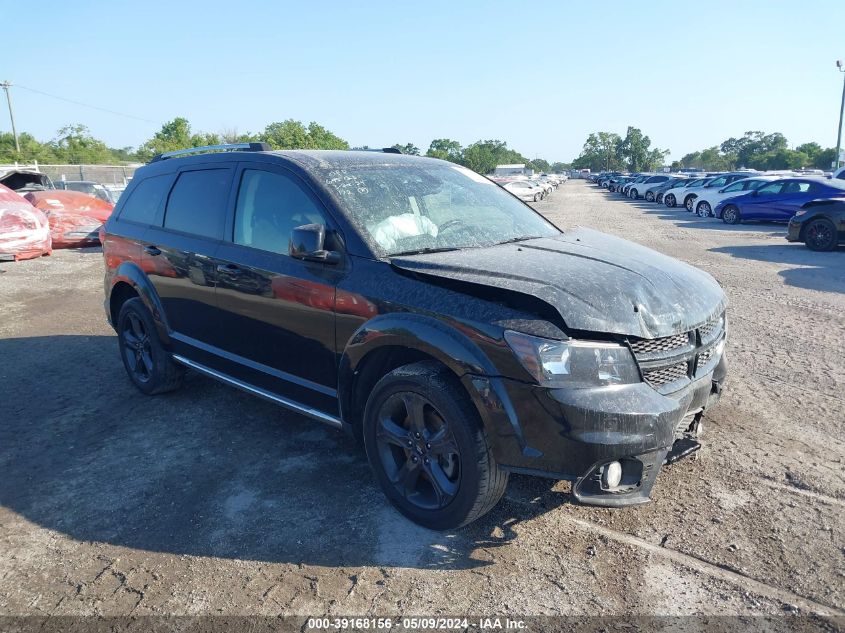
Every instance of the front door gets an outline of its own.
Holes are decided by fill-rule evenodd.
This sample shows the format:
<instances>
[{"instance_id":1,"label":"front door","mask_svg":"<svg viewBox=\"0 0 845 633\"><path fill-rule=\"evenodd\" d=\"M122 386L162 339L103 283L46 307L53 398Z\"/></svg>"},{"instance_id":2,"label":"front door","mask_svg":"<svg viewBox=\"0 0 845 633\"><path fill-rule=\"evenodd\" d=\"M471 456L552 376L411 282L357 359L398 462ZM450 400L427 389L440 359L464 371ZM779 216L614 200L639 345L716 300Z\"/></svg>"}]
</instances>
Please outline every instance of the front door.
<instances>
[{"instance_id":1,"label":"front door","mask_svg":"<svg viewBox=\"0 0 845 633\"><path fill-rule=\"evenodd\" d=\"M218 346L233 363L230 371L239 373L242 380L336 415L337 364L335 350L335 288L345 265L308 262L290 257L288 253L291 230L303 224L323 224L331 232L326 211L305 183L289 170L264 164L243 163L236 177L238 185L232 231L216 253L217 303L219 314Z\"/></svg>"}]
</instances>

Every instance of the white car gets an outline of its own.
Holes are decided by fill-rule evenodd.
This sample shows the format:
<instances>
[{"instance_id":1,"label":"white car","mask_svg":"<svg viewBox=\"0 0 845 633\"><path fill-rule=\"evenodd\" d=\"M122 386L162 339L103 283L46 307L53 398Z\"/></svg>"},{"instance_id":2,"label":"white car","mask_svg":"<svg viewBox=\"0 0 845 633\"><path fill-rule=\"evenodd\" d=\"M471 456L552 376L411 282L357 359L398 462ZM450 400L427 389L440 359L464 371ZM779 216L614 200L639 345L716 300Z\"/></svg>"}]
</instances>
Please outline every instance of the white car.
<instances>
[{"instance_id":1,"label":"white car","mask_svg":"<svg viewBox=\"0 0 845 633\"><path fill-rule=\"evenodd\" d=\"M704 177L706 178L691 179L680 185L666 191L663 196L663 202L668 207L675 207L679 204L683 205L688 194L687 189L694 190L703 186L713 178L710 177Z\"/></svg>"},{"instance_id":2,"label":"white car","mask_svg":"<svg viewBox=\"0 0 845 633\"><path fill-rule=\"evenodd\" d=\"M709 217L714 216L713 209L715 209L718 203L725 199L743 194L755 190L768 182L781 178L783 176L755 176L739 180L719 189L703 189L699 190L698 196L695 201L695 213L701 217Z\"/></svg>"},{"instance_id":3,"label":"white car","mask_svg":"<svg viewBox=\"0 0 845 633\"><path fill-rule=\"evenodd\" d=\"M845 180L845 167L842 167L833 173L832 178L834 179L838 179Z\"/></svg>"},{"instance_id":4,"label":"white car","mask_svg":"<svg viewBox=\"0 0 845 633\"><path fill-rule=\"evenodd\" d=\"M537 202L545 197L545 191L530 181L526 180L509 181L501 186L505 189L522 200L529 202Z\"/></svg>"},{"instance_id":5,"label":"white car","mask_svg":"<svg viewBox=\"0 0 845 633\"><path fill-rule=\"evenodd\" d=\"M549 182L545 182L537 178L529 180L534 184L540 187L544 191L544 195L550 195L554 190L554 186Z\"/></svg>"}]
</instances>

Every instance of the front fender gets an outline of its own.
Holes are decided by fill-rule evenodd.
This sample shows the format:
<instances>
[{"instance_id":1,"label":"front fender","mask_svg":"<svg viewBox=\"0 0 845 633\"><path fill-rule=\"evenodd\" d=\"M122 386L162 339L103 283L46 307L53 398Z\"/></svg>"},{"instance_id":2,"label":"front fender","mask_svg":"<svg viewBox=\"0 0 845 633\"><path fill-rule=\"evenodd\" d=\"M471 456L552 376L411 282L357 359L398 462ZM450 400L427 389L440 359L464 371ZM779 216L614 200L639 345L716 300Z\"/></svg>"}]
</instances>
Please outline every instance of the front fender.
<instances>
[{"instance_id":1,"label":"front fender","mask_svg":"<svg viewBox=\"0 0 845 633\"><path fill-rule=\"evenodd\" d=\"M452 323L418 314L394 313L374 318L361 326L350 338L339 361L338 392L342 417L348 421L345 414L352 410L355 380L367 355L380 348L391 346L422 352L440 362L452 371L464 387L478 412L493 445L494 454L503 464L511 461L513 455L535 455L536 451L525 444L523 431L510 398L497 369L478 344L501 344L459 322Z\"/></svg>"},{"instance_id":2,"label":"front fender","mask_svg":"<svg viewBox=\"0 0 845 633\"><path fill-rule=\"evenodd\" d=\"M110 278L109 301L111 300L111 294L117 284L126 283L132 287L152 314L159 336L163 343L170 344L169 334L170 330L160 299L153 285L146 274L137 263L130 261L123 261L114 271ZM116 323L111 324L116 328Z\"/></svg>"}]
</instances>

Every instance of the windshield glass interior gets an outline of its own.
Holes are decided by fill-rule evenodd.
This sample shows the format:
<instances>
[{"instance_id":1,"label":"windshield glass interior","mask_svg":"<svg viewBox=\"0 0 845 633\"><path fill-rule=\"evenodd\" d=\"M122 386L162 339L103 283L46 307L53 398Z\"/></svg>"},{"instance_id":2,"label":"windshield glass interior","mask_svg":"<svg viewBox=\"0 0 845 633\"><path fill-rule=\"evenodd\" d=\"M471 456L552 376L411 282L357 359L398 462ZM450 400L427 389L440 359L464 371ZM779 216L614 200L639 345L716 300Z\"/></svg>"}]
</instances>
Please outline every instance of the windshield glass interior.
<instances>
[{"instance_id":1,"label":"windshield glass interior","mask_svg":"<svg viewBox=\"0 0 845 633\"><path fill-rule=\"evenodd\" d=\"M559 230L496 184L462 167L434 163L430 165L408 166L382 166L332 170L326 174L326 184L342 201L348 215L386 255L423 251L491 246L498 243L559 234Z\"/></svg>"}]
</instances>

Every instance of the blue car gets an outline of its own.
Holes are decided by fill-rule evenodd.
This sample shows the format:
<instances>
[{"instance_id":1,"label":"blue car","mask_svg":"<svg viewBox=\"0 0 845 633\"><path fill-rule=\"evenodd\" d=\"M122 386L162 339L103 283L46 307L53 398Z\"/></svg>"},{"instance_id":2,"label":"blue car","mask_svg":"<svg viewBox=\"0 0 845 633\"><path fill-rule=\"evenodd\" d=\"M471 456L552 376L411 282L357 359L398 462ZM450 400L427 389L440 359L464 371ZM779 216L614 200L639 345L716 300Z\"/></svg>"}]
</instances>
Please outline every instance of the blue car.
<instances>
[{"instance_id":1,"label":"blue car","mask_svg":"<svg viewBox=\"0 0 845 633\"><path fill-rule=\"evenodd\" d=\"M725 199L718 204L714 210L714 215L728 224L738 224L745 221L763 221L788 222L793 215L807 203L818 198L845 198L845 181L832 179L808 177L791 177L776 180L750 193Z\"/></svg>"}]
</instances>

